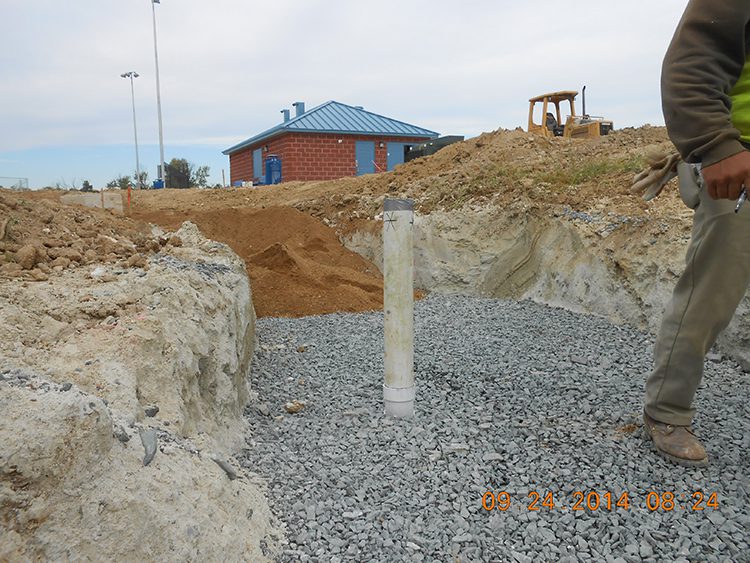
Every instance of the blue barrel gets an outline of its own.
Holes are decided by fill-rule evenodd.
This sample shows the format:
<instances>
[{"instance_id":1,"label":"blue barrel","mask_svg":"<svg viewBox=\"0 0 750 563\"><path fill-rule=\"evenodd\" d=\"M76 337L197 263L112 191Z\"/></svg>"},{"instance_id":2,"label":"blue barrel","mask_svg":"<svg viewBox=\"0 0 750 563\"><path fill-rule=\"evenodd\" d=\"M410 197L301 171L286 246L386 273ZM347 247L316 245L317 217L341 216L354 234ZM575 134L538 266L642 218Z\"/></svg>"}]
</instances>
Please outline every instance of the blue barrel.
<instances>
[{"instance_id":1,"label":"blue barrel","mask_svg":"<svg viewBox=\"0 0 750 563\"><path fill-rule=\"evenodd\" d=\"M153 189L160 189L164 188L164 180L162 179L157 179L153 181Z\"/></svg>"},{"instance_id":2,"label":"blue barrel","mask_svg":"<svg viewBox=\"0 0 750 563\"><path fill-rule=\"evenodd\" d=\"M282 182L282 166L281 159L276 155L268 155L265 160L266 171L265 178L265 183L268 185L277 184Z\"/></svg>"}]
</instances>

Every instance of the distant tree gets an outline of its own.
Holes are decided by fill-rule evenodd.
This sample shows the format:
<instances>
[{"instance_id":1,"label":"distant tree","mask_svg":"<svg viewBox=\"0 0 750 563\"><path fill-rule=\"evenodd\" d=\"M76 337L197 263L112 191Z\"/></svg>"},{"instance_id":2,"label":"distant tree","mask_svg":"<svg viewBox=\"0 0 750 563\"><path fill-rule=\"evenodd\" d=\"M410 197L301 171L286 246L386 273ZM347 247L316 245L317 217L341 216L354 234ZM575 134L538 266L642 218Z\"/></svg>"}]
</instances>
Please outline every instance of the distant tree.
<instances>
[{"instance_id":1,"label":"distant tree","mask_svg":"<svg viewBox=\"0 0 750 563\"><path fill-rule=\"evenodd\" d=\"M112 180L106 184L106 188L112 188L127 189L129 185L131 185L131 176L119 176L116 179Z\"/></svg>"},{"instance_id":2,"label":"distant tree","mask_svg":"<svg viewBox=\"0 0 750 563\"><path fill-rule=\"evenodd\" d=\"M148 171L141 171L139 176L137 172L133 174L133 180L136 187L148 188Z\"/></svg>"},{"instance_id":3,"label":"distant tree","mask_svg":"<svg viewBox=\"0 0 750 563\"><path fill-rule=\"evenodd\" d=\"M210 166L202 166L196 167L186 159L180 158L173 158L170 162L165 165L165 177L168 188L182 188L207 187L210 170Z\"/></svg>"},{"instance_id":4,"label":"distant tree","mask_svg":"<svg viewBox=\"0 0 750 563\"><path fill-rule=\"evenodd\" d=\"M173 158L165 167L166 175L166 183L168 188L187 188L191 187L191 182L193 175L193 165L189 163L186 159Z\"/></svg>"},{"instance_id":5,"label":"distant tree","mask_svg":"<svg viewBox=\"0 0 750 563\"><path fill-rule=\"evenodd\" d=\"M210 168L209 166L199 166L195 171L191 178L191 186L206 187L208 183L208 179Z\"/></svg>"},{"instance_id":6,"label":"distant tree","mask_svg":"<svg viewBox=\"0 0 750 563\"><path fill-rule=\"evenodd\" d=\"M92 192L94 189L93 185L87 180L84 180L80 191L85 192Z\"/></svg>"}]
</instances>

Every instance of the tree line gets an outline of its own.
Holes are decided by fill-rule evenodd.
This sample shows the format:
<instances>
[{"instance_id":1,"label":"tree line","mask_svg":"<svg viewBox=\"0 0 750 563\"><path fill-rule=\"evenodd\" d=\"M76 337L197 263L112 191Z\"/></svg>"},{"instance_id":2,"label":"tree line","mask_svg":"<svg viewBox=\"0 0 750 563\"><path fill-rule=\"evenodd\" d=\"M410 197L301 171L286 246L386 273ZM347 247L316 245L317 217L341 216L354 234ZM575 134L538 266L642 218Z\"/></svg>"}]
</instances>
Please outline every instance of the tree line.
<instances>
[{"instance_id":1,"label":"tree line","mask_svg":"<svg viewBox=\"0 0 750 563\"><path fill-rule=\"evenodd\" d=\"M196 166L185 159L179 158L173 158L170 162L165 164L165 179L167 187L182 189L200 187L208 187L208 179L210 171L210 166ZM142 171L139 178L135 173L131 176L119 176L106 184L106 188L114 188L127 189L128 186L136 187L140 185L144 187L148 187L148 172Z\"/></svg>"}]
</instances>

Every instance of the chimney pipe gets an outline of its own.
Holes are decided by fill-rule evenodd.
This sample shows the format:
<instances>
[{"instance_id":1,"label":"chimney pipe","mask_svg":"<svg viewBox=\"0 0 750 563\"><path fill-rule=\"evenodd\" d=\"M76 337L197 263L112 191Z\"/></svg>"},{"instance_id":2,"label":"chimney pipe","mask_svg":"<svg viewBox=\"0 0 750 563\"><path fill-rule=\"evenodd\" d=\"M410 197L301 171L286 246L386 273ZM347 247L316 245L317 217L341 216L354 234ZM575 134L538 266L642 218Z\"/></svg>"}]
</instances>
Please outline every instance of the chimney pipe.
<instances>
[{"instance_id":1,"label":"chimney pipe","mask_svg":"<svg viewBox=\"0 0 750 563\"><path fill-rule=\"evenodd\" d=\"M288 122L290 119L290 110L288 109L284 109L280 111L283 115L283 120L284 122Z\"/></svg>"},{"instance_id":2,"label":"chimney pipe","mask_svg":"<svg viewBox=\"0 0 750 563\"><path fill-rule=\"evenodd\" d=\"M582 109L583 113L583 117L587 117L586 108L586 96L585 98L586 92L586 86L584 85L582 89L582 102L583 106Z\"/></svg>"},{"instance_id":3,"label":"chimney pipe","mask_svg":"<svg viewBox=\"0 0 750 563\"><path fill-rule=\"evenodd\" d=\"M295 107L296 111L296 117L298 117L304 114L305 112L305 103L303 102L298 101L291 104Z\"/></svg>"}]
</instances>

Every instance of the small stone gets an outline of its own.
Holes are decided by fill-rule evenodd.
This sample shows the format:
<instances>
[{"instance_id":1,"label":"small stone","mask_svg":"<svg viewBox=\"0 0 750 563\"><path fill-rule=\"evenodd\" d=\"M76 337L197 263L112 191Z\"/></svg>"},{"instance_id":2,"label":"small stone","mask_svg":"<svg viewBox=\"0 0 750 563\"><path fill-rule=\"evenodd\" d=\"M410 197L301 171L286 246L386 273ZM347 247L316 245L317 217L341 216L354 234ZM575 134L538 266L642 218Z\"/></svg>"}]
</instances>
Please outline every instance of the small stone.
<instances>
[{"instance_id":1,"label":"small stone","mask_svg":"<svg viewBox=\"0 0 750 563\"><path fill-rule=\"evenodd\" d=\"M35 266L37 259L37 249L32 245L24 245L15 254L15 259L22 269L31 270Z\"/></svg>"},{"instance_id":2,"label":"small stone","mask_svg":"<svg viewBox=\"0 0 750 563\"><path fill-rule=\"evenodd\" d=\"M264 416L270 416L271 412L269 407L267 403L259 403L256 408L259 413Z\"/></svg>"},{"instance_id":3,"label":"small stone","mask_svg":"<svg viewBox=\"0 0 750 563\"><path fill-rule=\"evenodd\" d=\"M570 357L570 361L576 364L589 366L589 362L587 358L581 356L575 355L571 355Z\"/></svg>"},{"instance_id":4,"label":"small stone","mask_svg":"<svg viewBox=\"0 0 750 563\"><path fill-rule=\"evenodd\" d=\"M122 425L118 425L115 430L113 434L121 443L127 443L130 439L128 434Z\"/></svg>"},{"instance_id":5,"label":"small stone","mask_svg":"<svg viewBox=\"0 0 750 563\"><path fill-rule=\"evenodd\" d=\"M639 553L642 558L648 558L653 556L653 550L651 546L646 542L642 542L640 546Z\"/></svg>"},{"instance_id":6,"label":"small stone","mask_svg":"<svg viewBox=\"0 0 750 563\"><path fill-rule=\"evenodd\" d=\"M56 258L50 263L51 268L52 267L59 267L66 268L71 264L71 260L66 257L60 256Z\"/></svg>"},{"instance_id":7,"label":"small stone","mask_svg":"<svg viewBox=\"0 0 750 563\"><path fill-rule=\"evenodd\" d=\"M294 414L299 412L305 407L305 403L301 401L295 399L294 401L288 402L284 405L285 410L290 414Z\"/></svg>"},{"instance_id":8,"label":"small stone","mask_svg":"<svg viewBox=\"0 0 750 563\"><path fill-rule=\"evenodd\" d=\"M407 542L406 545L407 548L416 551L420 551L422 548L418 545L413 542Z\"/></svg>"},{"instance_id":9,"label":"small stone","mask_svg":"<svg viewBox=\"0 0 750 563\"><path fill-rule=\"evenodd\" d=\"M149 406L144 409L146 416L150 417L154 417L159 411L160 410L158 406L154 405L153 406Z\"/></svg>"},{"instance_id":10,"label":"small stone","mask_svg":"<svg viewBox=\"0 0 750 563\"><path fill-rule=\"evenodd\" d=\"M715 527L718 528L722 526L725 523L726 519L722 514L716 511L712 511L709 515L708 518Z\"/></svg>"},{"instance_id":11,"label":"small stone","mask_svg":"<svg viewBox=\"0 0 750 563\"><path fill-rule=\"evenodd\" d=\"M0 268L0 273L11 276L16 276L22 273L22 266L14 262L8 262L1 265Z\"/></svg>"},{"instance_id":12,"label":"small stone","mask_svg":"<svg viewBox=\"0 0 750 563\"><path fill-rule=\"evenodd\" d=\"M65 392L70 390L72 387L72 383L68 382L65 382L61 387L61 391Z\"/></svg>"},{"instance_id":13,"label":"small stone","mask_svg":"<svg viewBox=\"0 0 750 563\"><path fill-rule=\"evenodd\" d=\"M483 456L482 460L485 462L502 461L504 458L504 456L498 453L488 453Z\"/></svg>"},{"instance_id":14,"label":"small stone","mask_svg":"<svg viewBox=\"0 0 750 563\"><path fill-rule=\"evenodd\" d=\"M147 264L147 260L145 256L141 254L135 254L130 256L127 261L127 265L132 268L144 268Z\"/></svg>"},{"instance_id":15,"label":"small stone","mask_svg":"<svg viewBox=\"0 0 750 563\"><path fill-rule=\"evenodd\" d=\"M224 460L218 458L212 457L212 459L226 474L231 481L237 479L237 475L233 468Z\"/></svg>"},{"instance_id":16,"label":"small stone","mask_svg":"<svg viewBox=\"0 0 750 563\"><path fill-rule=\"evenodd\" d=\"M173 246L176 247L181 247L183 243L181 238L176 235L174 235L169 238L168 243Z\"/></svg>"},{"instance_id":17,"label":"small stone","mask_svg":"<svg viewBox=\"0 0 750 563\"><path fill-rule=\"evenodd\" d=\"M46 281L49 279L48 275L43 272L40 269L36 268L30 271L31 276L34 281Z\"/></svg>"},{"instance_id":18,"label":"small stone","mask_svg":"<svg viewBox=\"0 0 750 563\"><path fill-rule=\"evenodd\" d=\"M467 453L470 449L469 445L465 443L451 443L443 448L444 453L449 454L463 453Z\"/></svg>"},{"instance_id":19,"label":"small stone","mask_svg":"<svg viewBox=\"0 0 750 563\"><path fill-rule=\"evenodd\" d=\"M714 363L718 363L722 362L724 356L720 353L709 353L705 356L707 360Z\"/></svg>"},{"instance_id":20,"label":"small stone","mask_svg":"<svg viewBox=\"0 0 750 563\"><path fill-rule=\"evenodd\" d=\"M143 465L148 466L154 458L157 448L157 435L155 430L141 430L139 433L144 449L145 455L144 453Z\"/></svg>"}]
</instances>

